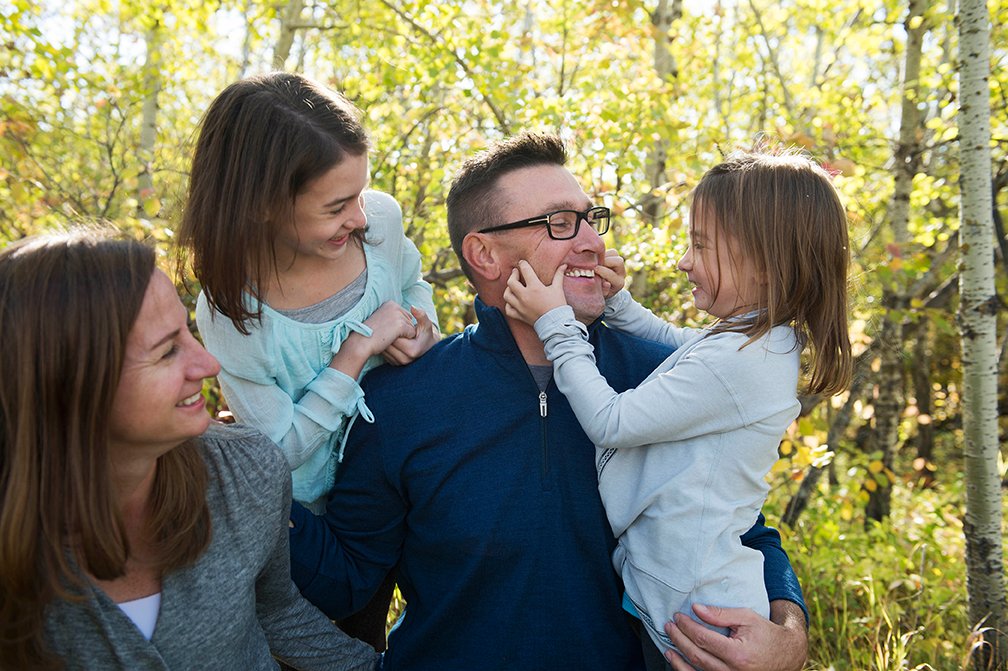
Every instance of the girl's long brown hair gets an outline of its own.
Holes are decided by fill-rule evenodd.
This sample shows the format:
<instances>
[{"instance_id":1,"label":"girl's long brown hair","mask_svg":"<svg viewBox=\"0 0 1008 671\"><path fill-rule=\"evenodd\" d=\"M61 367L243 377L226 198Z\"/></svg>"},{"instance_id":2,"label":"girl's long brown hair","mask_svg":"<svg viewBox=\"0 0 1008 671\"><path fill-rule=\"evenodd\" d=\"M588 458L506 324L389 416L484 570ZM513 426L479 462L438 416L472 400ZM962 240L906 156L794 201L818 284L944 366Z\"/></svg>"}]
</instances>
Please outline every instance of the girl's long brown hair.
<instances>
[{"instance_id":1,"label":"girl's long brown hair","mask_svg":"<svg viewBox=\"0 0 1008 671\"><path fill-rule=\"evenodd\" d=\"M691 217L713 218L716 234L726 234L734 242L739 254L755 262L758 272L765 273L767 290L756 307L756 316L739 329L753 341L766 334L773 326L785 324L795 327L801 343L810 349L811 368L808 387L809 393L833 395L849 386L852 365L848 326L848 280L849 250L846 212L827 172L809 157L795 150L777 149L733 153L704 175L694 192ZM723 321L716 329L737 329L737 325Z\"/></svg>"},{"instance_id":2,"label":"girl's long brown hair","mask_svg":"<svg viewBox=\"0 0 1008 671\"><path fill-rule=\"evenodd\" d=\"M109 416L122 367L128 335L140 310L155 264L154 250L136 241L114 239L112 232L80 229L65 233L25 239L0 251L0 408L0 669L59 668L63 665L46 647L44 636L45 607L54 599L81 599L84 577L72 568L74 563L101 580L123 576L129 549L110 476ZM206 498L207 472L197 441L191 441L163 455L157 464L150 524L159 546L160 569L165 572L195 561L210 541L210 519Z\"/></svg>"},{"instance_id":3,"label":"girl's long brown hair","mask_svg":"<svg viewBox=\"0 0 1008 671\"><path fill-rule=\"evenodd\" d=\"M361 156L369 149L369 140L356 107L342 95L329 91L298 74L276 72L241 80L226 87L211 104L203 117L194 152L188 196L179 232L179 255L190 254L193 268L211 307L228 317L241 333L248 334L247 321L261 317L261 305L247 305L244 292L256 293L276 271L274 247L277 231L293 219L294 198L310 183L349 156ZM357 230L351 236L360 245L363 241L363 231Z\"/></svg>"}]
</instances>

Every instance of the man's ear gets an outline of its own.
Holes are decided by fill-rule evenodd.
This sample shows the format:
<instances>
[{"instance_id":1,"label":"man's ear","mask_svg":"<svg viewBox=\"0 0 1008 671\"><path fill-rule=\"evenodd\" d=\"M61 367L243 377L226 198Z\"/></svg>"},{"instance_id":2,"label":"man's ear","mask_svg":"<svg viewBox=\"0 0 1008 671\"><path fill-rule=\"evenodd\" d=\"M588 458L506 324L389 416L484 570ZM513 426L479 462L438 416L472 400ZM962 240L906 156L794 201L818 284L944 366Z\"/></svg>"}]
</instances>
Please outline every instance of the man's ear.
<instances>
[{"instance_id":1,"label":"man's ear","mask_svg":"<svg viewBox=\"0 0 1008 671\"><path fill-rule=\"evenodd\" d=\"M498 252L492 239L487 235L475 232L471 232L464 237L462 244L462 253L465 260L475 275L483 279L490 281L498 280L502 276L503 269L498 257Z\"/></svg>"}]
</instances>

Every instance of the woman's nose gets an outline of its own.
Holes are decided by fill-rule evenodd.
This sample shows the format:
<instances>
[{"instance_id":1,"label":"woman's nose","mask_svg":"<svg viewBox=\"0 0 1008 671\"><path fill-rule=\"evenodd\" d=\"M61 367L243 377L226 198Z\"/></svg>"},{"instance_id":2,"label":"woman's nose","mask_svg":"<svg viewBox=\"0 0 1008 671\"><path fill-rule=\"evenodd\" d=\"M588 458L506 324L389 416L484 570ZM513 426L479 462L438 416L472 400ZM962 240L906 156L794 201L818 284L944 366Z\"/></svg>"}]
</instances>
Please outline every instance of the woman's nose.
<instances>
[{"instance_id":1,"label":"woman's nose","mask_svg":"<svg viewBox=\"0 0 1008 671\"><path fill-rule=\"evenodd\" d=\"M203 347L199 342L194 340L194 344L193 361L190 370L192 379L203 379L215 376L220 372L221 368L218 360Z\"/></svg>"}]
</instances>

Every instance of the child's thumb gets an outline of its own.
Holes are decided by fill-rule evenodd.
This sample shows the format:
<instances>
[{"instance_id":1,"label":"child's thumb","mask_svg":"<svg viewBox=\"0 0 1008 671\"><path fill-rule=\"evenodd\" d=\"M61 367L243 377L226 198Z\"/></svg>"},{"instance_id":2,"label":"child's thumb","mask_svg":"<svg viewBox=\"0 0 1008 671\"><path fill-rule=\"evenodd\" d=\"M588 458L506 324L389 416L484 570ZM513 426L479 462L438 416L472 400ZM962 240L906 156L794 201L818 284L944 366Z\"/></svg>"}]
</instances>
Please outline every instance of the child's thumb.
<instances>
[{"instance_id":1,"label":"child's thumb","mask_svg":"<svg viewBox=\"0 0 1008 671\"><path fill-rule=\"evenodd\" d=\"M553 284L562 283L564 275L567 269L567 264L561 264L557 269L554 275L553 280Z\"/></svg>"}]
</instances>

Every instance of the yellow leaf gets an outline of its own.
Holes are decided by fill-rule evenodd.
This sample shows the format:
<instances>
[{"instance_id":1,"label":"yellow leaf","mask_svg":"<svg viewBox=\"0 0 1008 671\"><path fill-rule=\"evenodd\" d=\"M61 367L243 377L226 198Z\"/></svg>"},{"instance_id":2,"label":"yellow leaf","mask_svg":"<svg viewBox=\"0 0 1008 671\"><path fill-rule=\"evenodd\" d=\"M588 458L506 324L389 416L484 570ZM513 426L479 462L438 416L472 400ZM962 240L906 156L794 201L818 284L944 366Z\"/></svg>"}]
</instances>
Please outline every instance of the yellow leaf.
<instances>
[{"instance_id":1,"label":"yellow leaf","mask_svg":"<svg viewBox=\"0 0 1008 671\"><path fill-rule=\"evenodd\" d=\"M161 209L161 202L159 198L154 197L143 200L143 209L146 214L151 217L155 216Z\"/></svg>"},{"instance_id":2,"label":"yellow leaf","mask_svg":"<svg viewBox=\"0 0 1008 671\"><path fill-rule=\"evenodd\" d=\"M790 465L788 461L784 459L778 459L775 463L771 469L771 474L779 474L790 470Z\"/></svg>"},{"instance_id":3,"label":"yellow leaf","mask_svg":"<svg viewBox=\"0 0 1008 671\"><path fill-rule=\"evenodd\" d=\"M874 480L868 479L863 484L864 488L870 492L874 492L877 490L878 486Z\"/></svg>"},{"instance_id":4,"label":"yellow leaf","mask_svg":"<svg viewBox=\"0 0 1008 671\"><path fill-rule=\"evenodd\" d=\"M881 472L885 466L881 461L877 460L869 463L868 468L869 472L873 473L873 474Z\"/></svg>"},{"instance_id":5,"label":"yellow leaf","mask_svg":"<svg viewBox=\"0 0 1008 671\"><path fill-rule=\"evenodd\" d=\"M797 447L797 451L792 460L795 465L802 468L809 466L812 462L811 451L808 446L802 445Z\"/></svg>"}]
</instances>

